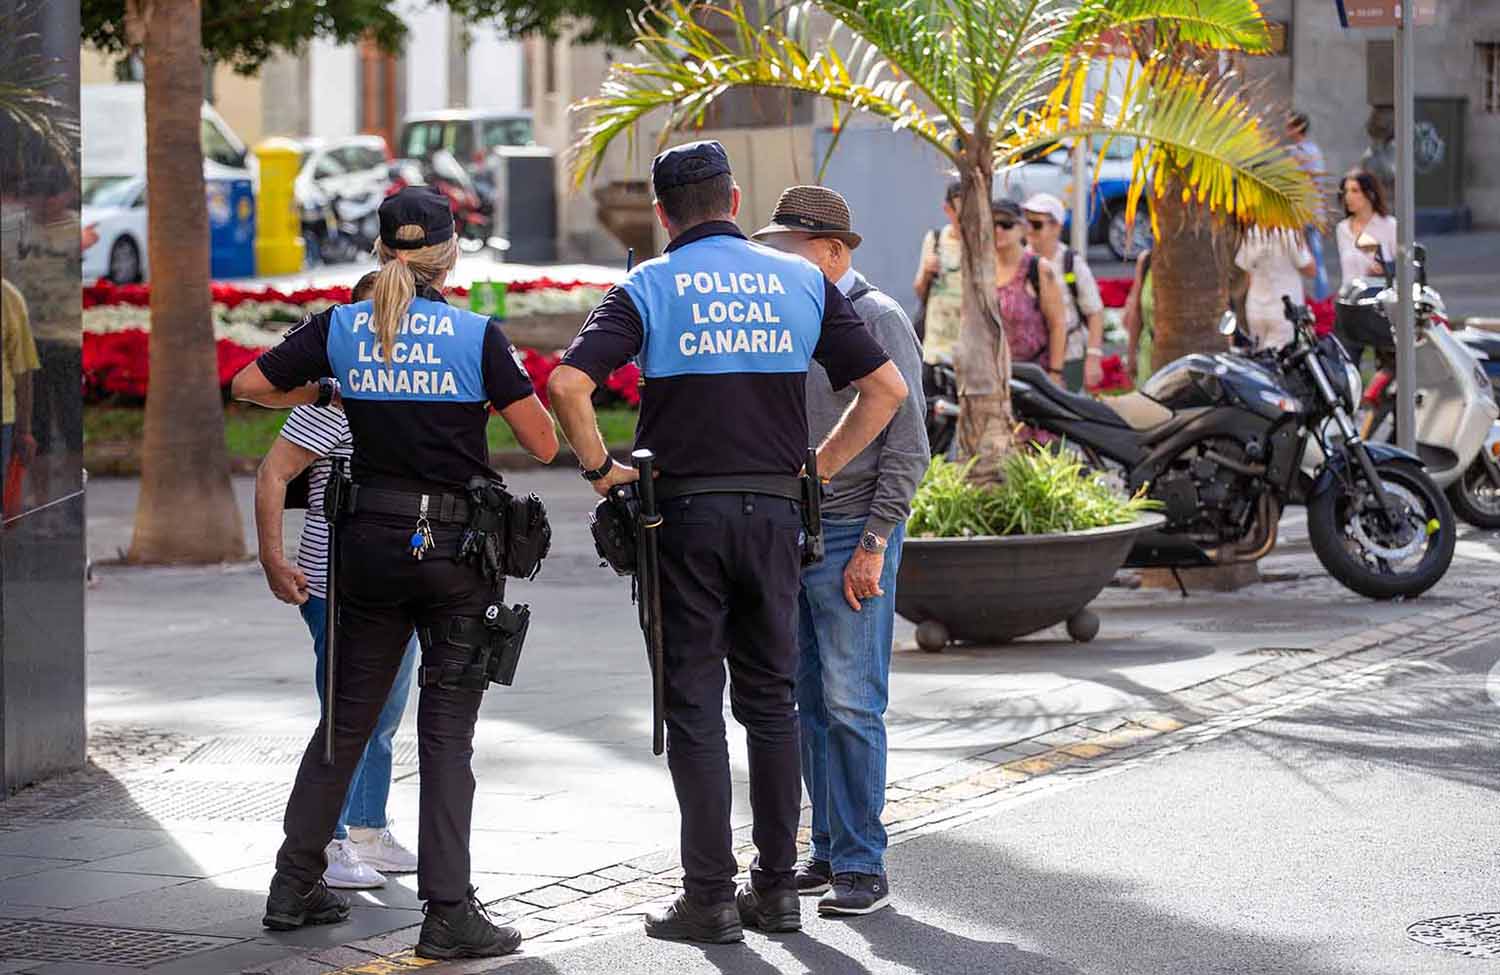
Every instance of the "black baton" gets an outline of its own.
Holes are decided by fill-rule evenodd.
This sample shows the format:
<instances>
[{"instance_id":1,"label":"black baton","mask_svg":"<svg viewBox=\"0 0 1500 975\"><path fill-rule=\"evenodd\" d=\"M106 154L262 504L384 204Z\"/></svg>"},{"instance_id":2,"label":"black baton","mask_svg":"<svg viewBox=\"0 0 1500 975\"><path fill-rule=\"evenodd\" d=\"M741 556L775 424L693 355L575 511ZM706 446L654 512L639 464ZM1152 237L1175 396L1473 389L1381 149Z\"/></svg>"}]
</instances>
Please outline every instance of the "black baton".
<instances>
[{"instance_id":1,"label":"black baton","mask_svg":"<svg viewBox=\"0 0 1500 975\"><path fill-rule=\"evenodd\" d=\"M338 528L345 502L345 460L335 459L325 488L323 508L328 530L325 609L325 638L323 704L324 741L322 763L330 767L334 761L335 676L337 661L337 606Z\"/></svg>"},{"instance_id":2,"label":"black baton","mask_svg":"<svg viewBox=\"0 0 1500 975\"><path fill-rule=\"evenodd\" d=\"M639 473L638 488L640 507L638 526L640 563L638 571L641 625L646 642L653 684L652 750L655 756L664 752L664 706L665 702L664 645L661 610L658 538L655 531L663 522L657 509L653 483L654 453L646 449L639 449L632 452L632 459Z\"/></svg>"}]
</instances>

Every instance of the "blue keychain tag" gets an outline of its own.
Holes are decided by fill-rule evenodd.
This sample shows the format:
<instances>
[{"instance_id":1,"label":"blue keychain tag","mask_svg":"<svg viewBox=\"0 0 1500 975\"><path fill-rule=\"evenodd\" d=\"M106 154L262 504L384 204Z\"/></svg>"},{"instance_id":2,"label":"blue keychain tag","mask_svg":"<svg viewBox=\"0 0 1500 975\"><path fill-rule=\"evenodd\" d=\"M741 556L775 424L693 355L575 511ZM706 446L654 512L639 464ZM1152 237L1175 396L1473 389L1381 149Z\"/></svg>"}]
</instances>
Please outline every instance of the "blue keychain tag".
<instances>
[{"instance_id":1,"label":"blue keychain tag","mask_svg":"<svg viewBox=\"0 0 1500 975\"><path fill-rule=\"evenodd\" d=\"M410 538L410 552L413 558L420 561L434 545L430 527L427 517L428 505L428 495L423 495L420 502L419 516L415 530Z\"/></svg>"}]
</instances>

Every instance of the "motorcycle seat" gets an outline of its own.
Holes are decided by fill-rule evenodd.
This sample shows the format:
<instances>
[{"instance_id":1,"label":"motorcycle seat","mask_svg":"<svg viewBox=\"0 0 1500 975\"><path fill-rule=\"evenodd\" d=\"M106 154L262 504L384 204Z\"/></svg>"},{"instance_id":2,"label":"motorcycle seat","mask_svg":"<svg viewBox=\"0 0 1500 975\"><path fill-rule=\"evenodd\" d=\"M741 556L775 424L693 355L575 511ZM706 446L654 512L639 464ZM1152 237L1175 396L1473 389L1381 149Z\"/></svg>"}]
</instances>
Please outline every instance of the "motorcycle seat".
<instances>
[{"instance_id":1,"label":"motorcycle seat","mask_svg":"<svg viewBox=\"0 0 1500 975\"><path fill-rule=\"evenodd\" d=\"M1165 423L1174 416L1172 411L1144 394L1134 391L1107 398L1104 402L1118 414L1128 426L1137 431L1146 431L1154 429Z\"/></svg>"},{"instance_id":2,"label":"motorcycle seat","mask_svg":"<svg viewBox=\"0 0 1500 975\"><path fill-rule=\"evenodd\" d=\"M1013 377L1029 384L1055 403L1072 411L1088 420L1118 427L1126 425L1125 420L1107 405L1086 395L1076 394L1052 383L1047 374L1041 367L1033 363L1018 363L1013 365Z\"/></svg>"}]
</instances>

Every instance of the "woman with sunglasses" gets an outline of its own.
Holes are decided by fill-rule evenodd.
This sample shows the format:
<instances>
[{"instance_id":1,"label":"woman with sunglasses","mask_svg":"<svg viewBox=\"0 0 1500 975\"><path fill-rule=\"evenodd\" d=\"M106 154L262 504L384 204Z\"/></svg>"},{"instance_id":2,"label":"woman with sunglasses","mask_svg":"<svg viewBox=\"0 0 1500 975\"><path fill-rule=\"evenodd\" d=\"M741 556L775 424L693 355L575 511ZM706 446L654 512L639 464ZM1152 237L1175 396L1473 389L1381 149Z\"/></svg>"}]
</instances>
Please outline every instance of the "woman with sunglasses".
<instances>
[{"instance_id":1,"label":"woman with sunglasses","mask_svg":"<svg viewBox=\"0 0 1500 975\"><path fill-rule=\"evenodd\" d=\"M1053 381L1061 385L1066 351L1066 313L1060 286L1047 261L1025 250L1025 227L1020 206L1010 199L992 203L995 237L997 297L1001 319L1013 362L1033 362L1045 368Z\"/></svg>"}]
</instances>

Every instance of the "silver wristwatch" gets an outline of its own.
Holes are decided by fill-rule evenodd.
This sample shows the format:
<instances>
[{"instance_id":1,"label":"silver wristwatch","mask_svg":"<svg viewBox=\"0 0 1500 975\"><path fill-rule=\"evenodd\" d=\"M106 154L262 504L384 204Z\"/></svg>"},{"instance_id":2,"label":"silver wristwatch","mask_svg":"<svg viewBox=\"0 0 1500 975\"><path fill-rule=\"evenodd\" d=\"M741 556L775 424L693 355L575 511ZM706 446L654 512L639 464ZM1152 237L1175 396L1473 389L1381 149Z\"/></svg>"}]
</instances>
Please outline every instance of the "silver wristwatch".
<instances>
[{"instance_id":1,"label":"silver wristwatch","mask_svg":"<svg viewBox=\"0 0 1500 975\"><path fill-rule=\"evenodd\" d=\"M874 554L880 554L887 548L887 540L881 537L873 531L865 531L862 535L859 541L860 548L867 552Z\"/></svg>"}]
</instances>

